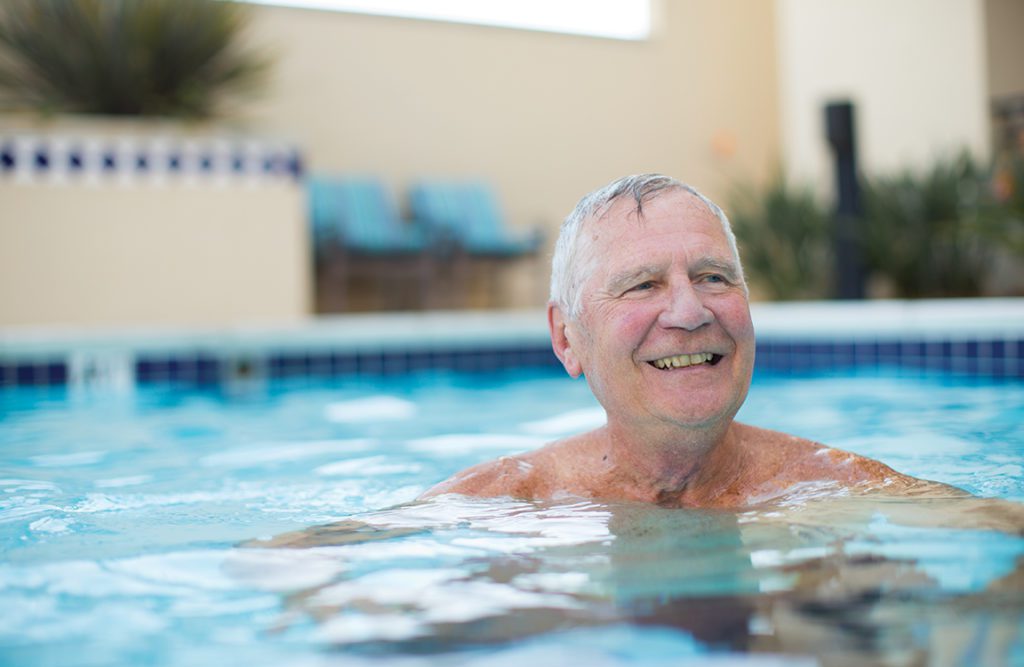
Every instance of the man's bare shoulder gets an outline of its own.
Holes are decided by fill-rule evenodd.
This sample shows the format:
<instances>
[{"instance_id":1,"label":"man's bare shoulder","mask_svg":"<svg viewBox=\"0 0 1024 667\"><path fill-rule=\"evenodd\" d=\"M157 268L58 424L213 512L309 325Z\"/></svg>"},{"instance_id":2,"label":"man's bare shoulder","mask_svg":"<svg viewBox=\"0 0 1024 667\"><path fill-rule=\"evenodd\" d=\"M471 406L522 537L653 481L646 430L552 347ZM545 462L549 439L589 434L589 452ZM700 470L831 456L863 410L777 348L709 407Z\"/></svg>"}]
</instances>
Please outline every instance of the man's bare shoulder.
<instances>
[{"instance_id":1,"label":"man's bare shoulder","mask_svg":"<svg viewBox=\"0 0 1024 667\"><path fill-rule=\"evenodd\" d=\"M425 498L449 493L481 497L508 496L523 499L547 498L561 483L561 474L567 460L572 462L581 437L574 437L550 443L539 449L521 454L505 456L470 467L429 489L421 497Z\"/></svg>"},{"instance_id":2,"label":"man's bare shoulder","mask_svg":"<svg viewBox=\"0 0 1024 667\"><path fill-rule=\"evenodd\" d=\"M497 459L478 464L459 472L450 478L436 485L423 494L424 498L451 493L483 497L510 496L521 497L529 490L534 466L522 455L515 456L503 456Z\"/></svg>"},{"instance_id":3,"label":"man's bare shoulder","mask_svg":"<svg viewBox=\"0 0 1024 667\"><path fill-rule=\"evenodd\" d=\"M861 486L874 489L889 489L894 492L934 490L945 492L958 492L958 490L943 484L915 478L900 472L880 461L804 438L777 431L737 423L738 432L751 470L757 470L758 482L780 487L802 482L835 481L847 486Z\"/></svg>"}]
</instances>

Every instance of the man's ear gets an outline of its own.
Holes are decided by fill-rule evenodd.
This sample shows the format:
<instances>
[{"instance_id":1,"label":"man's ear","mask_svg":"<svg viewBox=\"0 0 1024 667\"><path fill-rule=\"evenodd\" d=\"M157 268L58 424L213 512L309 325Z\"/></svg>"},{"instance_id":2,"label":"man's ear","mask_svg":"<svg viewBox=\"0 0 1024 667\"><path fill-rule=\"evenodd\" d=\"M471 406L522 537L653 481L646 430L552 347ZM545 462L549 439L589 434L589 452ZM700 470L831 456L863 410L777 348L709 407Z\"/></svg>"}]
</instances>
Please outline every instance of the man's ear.
<instances>
[{"instance_id":1,"label":"man's ear","mask_svg":"<svg viewBox=\"0 0 1024 667\"><path fill-rule=\"evenodd\" d=\"M557 304L550 302L547 309L549 329L553 350L570 376L576 378L582 374L583 368L570 340L569 328L573 326Z\"/></svg>"}]
</instances>

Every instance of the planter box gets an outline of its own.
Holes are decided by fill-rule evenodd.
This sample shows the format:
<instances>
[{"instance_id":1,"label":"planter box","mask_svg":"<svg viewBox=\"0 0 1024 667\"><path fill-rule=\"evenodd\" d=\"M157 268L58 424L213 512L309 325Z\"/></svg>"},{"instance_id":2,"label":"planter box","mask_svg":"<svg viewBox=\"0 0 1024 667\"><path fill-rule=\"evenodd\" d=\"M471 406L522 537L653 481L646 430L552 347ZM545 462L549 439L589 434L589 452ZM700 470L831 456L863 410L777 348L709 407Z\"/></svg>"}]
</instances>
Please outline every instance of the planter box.
<instances>
[{"instance_id":1,"label":"planter box","mask_svg":"<svg viewBox=\"0 0 1024 667\"><path fill-rule=\"evenodd\" d=\"M175 123L74 118L40 122L24 117L0 117L0 325L210 325L297 320L311 313L310 248L298 152L292 146L210 126L192 126Z\"/></svg>"}]
</instances>

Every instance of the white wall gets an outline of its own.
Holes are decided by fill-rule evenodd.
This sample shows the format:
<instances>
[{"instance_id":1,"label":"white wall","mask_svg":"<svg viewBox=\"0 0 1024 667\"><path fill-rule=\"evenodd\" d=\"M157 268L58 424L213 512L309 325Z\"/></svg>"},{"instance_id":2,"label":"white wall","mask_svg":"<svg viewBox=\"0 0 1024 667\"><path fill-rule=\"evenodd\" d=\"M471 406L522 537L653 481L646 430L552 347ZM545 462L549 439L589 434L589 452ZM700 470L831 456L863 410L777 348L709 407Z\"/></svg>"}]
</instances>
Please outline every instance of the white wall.
<instances>
[{"instance_id":1,"label":"white wall","mask_svg":"<svg viewBox=\"0 0 1024 667\"><path fill-rule=\"evenodd\" d=\"M861 170L871 174L924 166L933 159L966 147L981 159L988 155L990 124L987 107L984 13L982 0L777 0L782 154L789 175L816 185L823 193L831 192L832 174L831 157L824 136L824 104L830 100L845 98L853 101Z\"/></svg>"}]
</instances>

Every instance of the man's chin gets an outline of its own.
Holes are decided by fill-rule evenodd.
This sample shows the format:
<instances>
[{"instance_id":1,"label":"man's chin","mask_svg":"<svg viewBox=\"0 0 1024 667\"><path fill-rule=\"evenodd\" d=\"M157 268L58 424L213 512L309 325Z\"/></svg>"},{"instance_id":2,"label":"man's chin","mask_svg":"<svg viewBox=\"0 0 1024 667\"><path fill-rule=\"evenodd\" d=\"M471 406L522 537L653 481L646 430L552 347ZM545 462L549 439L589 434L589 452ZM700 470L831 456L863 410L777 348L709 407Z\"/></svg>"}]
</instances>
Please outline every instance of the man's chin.
<instances>
[{"instance_id":1,"label":"man's chin","mask_svg":"<svg viewBox=\"0 0 1024 667\"><path fill-rule=\"evenodd\" d=\"M698 406L686 405L672 405L666 406L659 412L663 421L676 425L681 429L693 431L705 431L728 427L737 413L742 402L729 401L713 404L703 404Z\"/></svg>"}]
</instances>

